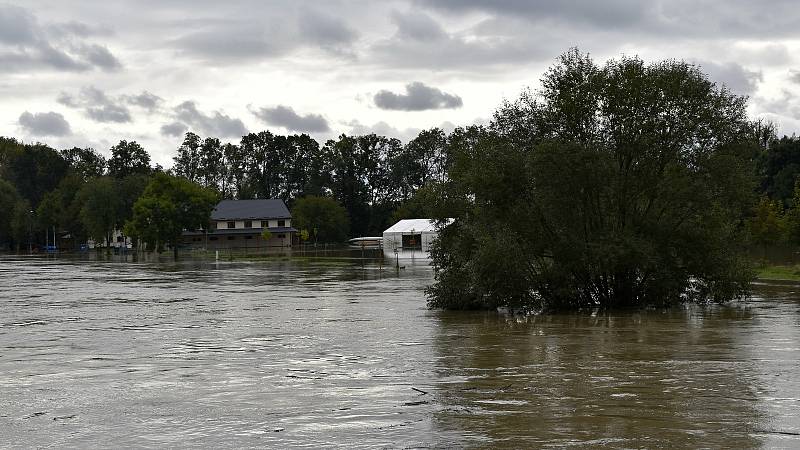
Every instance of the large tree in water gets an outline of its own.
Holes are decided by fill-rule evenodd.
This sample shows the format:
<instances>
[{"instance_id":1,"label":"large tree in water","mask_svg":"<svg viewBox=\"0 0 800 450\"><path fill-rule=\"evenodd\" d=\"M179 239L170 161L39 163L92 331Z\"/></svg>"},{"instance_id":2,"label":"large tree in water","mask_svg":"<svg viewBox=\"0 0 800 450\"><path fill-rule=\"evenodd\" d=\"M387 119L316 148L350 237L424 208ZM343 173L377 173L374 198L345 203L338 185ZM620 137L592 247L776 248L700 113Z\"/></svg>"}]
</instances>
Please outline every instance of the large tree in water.
<instances>
[{"instance_id":1,"label":"large tree in water","mask_svg":"<svg viewBox=\"0 0 800 450\"><path fill-rule=\"evenodd\" d=\"M429 306L449 308L491 308L501 306L529 309L564 309L632 307L667 304L689 300L721 302L746 294L751 277L740 251L743 210L752 204L753 178L748 158L755 144L745 112L746 100L711 82L697 67L676 60L653 63L626 57L600 65L573 49L543 76L541 90L524 92L519 99L501 106L489 127L461 130L448 149L452 167L443 197L448 215L456 211L456 222L443 230L433 254L437 282L428 289Z\"/></svg>"}]
</instances>

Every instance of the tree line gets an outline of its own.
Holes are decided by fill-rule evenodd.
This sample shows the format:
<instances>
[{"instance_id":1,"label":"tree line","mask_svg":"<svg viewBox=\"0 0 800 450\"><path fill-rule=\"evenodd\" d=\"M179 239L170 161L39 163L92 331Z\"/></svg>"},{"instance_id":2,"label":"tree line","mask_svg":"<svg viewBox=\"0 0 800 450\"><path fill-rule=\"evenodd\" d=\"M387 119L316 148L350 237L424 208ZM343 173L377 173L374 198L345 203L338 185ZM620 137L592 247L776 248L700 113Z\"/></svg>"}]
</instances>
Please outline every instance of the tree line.
<instances>
[{"instance_id":1,"label":"tree line","mask_svg":"<svg viewBox=\"0 0 800 450\"><path fill-rule=\"evenodd\" d=\"M177 175L219 192L223 199L280 198L292 207L297 200L308 196L332 198L346 210L352 235L378 235L391 224L393 214L421 188L433 182L442 182L446 174L446 148L447 136L441 129L424 130L414 139L404 145L397 139L373 134L358 136L342 135L321 145L307 134L283 136L264 131L243 136L238 144L223 143L216 137L203 138L192 132L187 133L177 152L172 170Z\"/></svg>"},{"instance_id":2,"label":"tree line","mask_svg":"<svg viewBox=\"0 0 800 450\"><path fill-rule=\"evenodd\" d=\"M155 221L144 215L174 209L177 194L167 197L169 189L182 191L182 199L203 197L206 201L193 206L208 215L207 203L225 199L280 198L295 212L295 224L311 232L310 240L340 243L351 236L378 235L396 220L423 213L416 195L423 187L444 181L446 167L445 150L448 137L441 129L424 130L404 146L399 140L373 134L360 136L342 135L321 145L307 134L283 136L266 131L246 135L237 143L225 143L214 137L203 138L189 131L176 151L173 168L167 170L152 163L149 153L137 142L123 140L109 149L109 159L92 148L53 149L43 143L26 144L9 137L0 138L0 231L0 248L20 250L30 242L36 246L43 245L53 230L76 246L91 238L98 242L111 242L113 230L121 230L158 248L175 241L176 229L203 227L203 221L187 223L172 219L144 229Z\"/></svg>"}]
</instances>

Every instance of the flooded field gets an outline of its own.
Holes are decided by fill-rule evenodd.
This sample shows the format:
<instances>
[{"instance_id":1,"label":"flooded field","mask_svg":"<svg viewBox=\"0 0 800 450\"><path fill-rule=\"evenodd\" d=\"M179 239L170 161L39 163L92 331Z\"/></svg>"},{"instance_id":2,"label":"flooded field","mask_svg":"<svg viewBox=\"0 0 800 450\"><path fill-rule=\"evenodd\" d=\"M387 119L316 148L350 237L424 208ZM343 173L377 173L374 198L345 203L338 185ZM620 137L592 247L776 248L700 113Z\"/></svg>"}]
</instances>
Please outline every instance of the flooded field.
<instances>
[{"instance_id":1,"label":"flooded field","mask_svg":"<svg viewBox=\"0 0 800 450\"><path fill-rule=\"evenodd\" d=\"M140 263L0 258L0 427L3 447L243 447L450 448L457 447L698 448L800 447L800 286L793 284L758 284L753 299L725 306L699 306L631 313L539 316L522 319L490 313L449 313L426 310L423 289L433 278L429 267L408 265L402 270L339 263L261 262L254 263L162 262Z\"/></svg>"}]
</instances>

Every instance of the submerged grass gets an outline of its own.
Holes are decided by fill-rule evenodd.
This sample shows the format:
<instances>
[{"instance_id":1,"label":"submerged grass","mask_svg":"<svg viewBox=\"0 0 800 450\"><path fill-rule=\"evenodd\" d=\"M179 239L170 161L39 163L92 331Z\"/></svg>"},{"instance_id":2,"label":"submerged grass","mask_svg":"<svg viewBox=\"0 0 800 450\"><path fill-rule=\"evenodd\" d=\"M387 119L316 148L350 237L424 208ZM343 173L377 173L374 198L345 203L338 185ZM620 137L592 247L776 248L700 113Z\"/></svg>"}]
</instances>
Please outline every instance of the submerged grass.
<instances>
[{"instance_id":1,"label":"submerged grass","mask_svg":"<svg viewBox=\"0 0 800 450\"><path fill-rule=\"evenodd\" d=\"M795 264L791 265L762 265L757 267L756 272L758 279L769 280L800 281L800 264Z\"/></svg>"}]
</instances>

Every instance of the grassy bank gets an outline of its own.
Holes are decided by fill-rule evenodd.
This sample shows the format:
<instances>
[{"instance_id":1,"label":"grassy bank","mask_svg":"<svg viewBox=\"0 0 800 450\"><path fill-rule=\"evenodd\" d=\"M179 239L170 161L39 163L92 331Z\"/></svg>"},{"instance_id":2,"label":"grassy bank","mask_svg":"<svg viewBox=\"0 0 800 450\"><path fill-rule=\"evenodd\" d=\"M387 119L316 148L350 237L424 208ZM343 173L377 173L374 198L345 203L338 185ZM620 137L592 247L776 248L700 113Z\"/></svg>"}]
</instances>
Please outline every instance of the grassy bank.
<instances>
[{"instance_id":1,"label":"grassy bank","mask_svg":"<svg viewBox=\"0 0 800 450\"><path fill-rule=\"evenodd\" d=\"M796 281L800 281L800 264L795 264L793 265L760 265L756 267L757 278L763 280L775 280Z\"/></svg>"}]
</instances>

